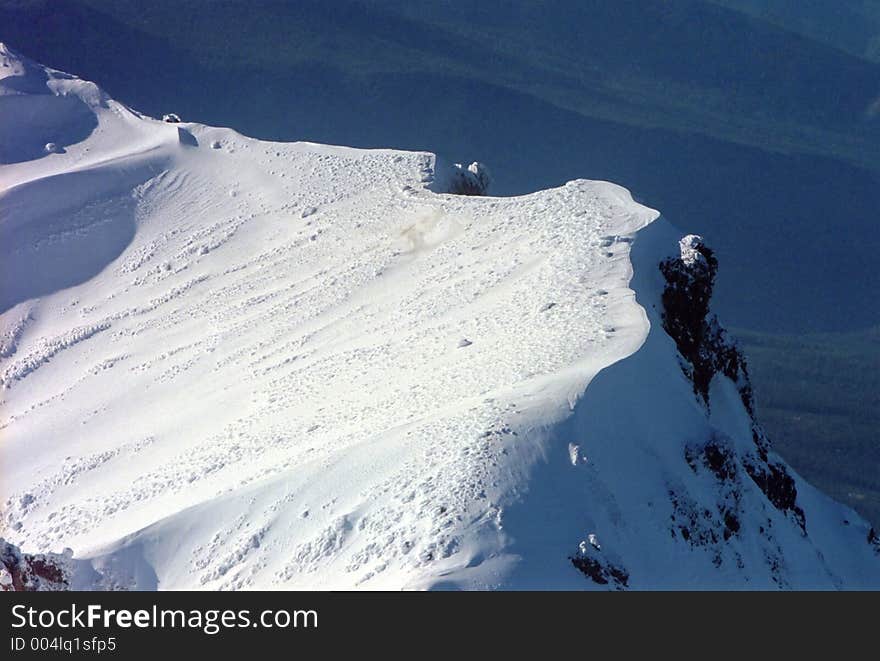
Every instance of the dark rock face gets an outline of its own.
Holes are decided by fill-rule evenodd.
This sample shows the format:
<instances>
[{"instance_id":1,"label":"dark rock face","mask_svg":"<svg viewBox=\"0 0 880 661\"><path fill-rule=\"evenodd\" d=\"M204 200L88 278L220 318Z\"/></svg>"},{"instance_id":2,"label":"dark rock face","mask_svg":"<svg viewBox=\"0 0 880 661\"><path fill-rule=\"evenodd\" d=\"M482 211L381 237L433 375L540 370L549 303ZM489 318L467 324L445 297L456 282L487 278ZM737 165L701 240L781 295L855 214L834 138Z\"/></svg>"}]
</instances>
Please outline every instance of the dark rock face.
<instances>
[{"instance_id":1,"label":"dark rock face","mask_svg":"<svg viewBox=\"0 0 880 661\"><path fill-rule=\"evenodd\" d=\"M880 537L872 526L869 531L867 538L868 544L872 546L876 554L880 556Z\"/></svg>"},{"instance_id":2,"label":"dark rock face","mask_svg":"<svg viewBox=\"0 0 880 661\"><path fill-rule=\"evenodd\" d=\"M693 549L706 553L717 568L729 562L743 570L745 561L736 542L750 531L759 535L753 542L760 545L771 580L781 587L786 587L784 554L773 532L772 508L779 511L806 535L805 513L797 503L797 484L783 463L771 455L769 441L755 417L754 397L744 355L713 314L710 306L718 265L714 252L698 236L690 235L680 241L680 256L666 259L658 266L666 282L661 295L663 328L676 344L681 370L692 385L695 397L710 411L710 385L716 376L726 376L734 385L751 422L751 445L741 446L720 430L712 429L708 439L687 445L683 456L699 486L694 492L690 481L671 480L666 486L670 505L670 536ZM598 585L619 589L627 588L631 579L628 570L611 561L598 546L582 543L577 553L569 558L573 566ZM754 491L753 482L766 499L756 503L758 510L746 512L746 501ZM868 540L880 551L880 538L872 531Z\"/></svg>"},{"instance_id":3,"label":"dark rock face","mask_svg":"<svg viewBox=\"0 0 880 661\"><path fill-rule=\"evenodd\" d=\"M737 467L731 452L726 447L713 440L704 445L702 456L703 463L709 468L719 481L727 481L736 478L737 474Z\"/></svg>"},{"instance_id":4,"label":"dark rock face","mask_svg":"<svg viewBox=\"0 0 880 661\"><path fill-rule=\"evenodd\" d=\"M69 589L69 583L65 566L65 556L54 554L31 554L23 553L15 546L0 539L0 590L7 591L59 591Z\"/></svg>"},{"instance_id":5,"label":"dark rock face","mask_svg":"<svg viewBox=\"0 0 880 661\"><path fill-rule=\"evenodd\" d=\"M720 324L716 316L710 313L710 303L719 263L712 250L697 236L682 238L682 257L665 259L659 266L666 282L662 295L664 331L674 340L684 362L683 369L693 384L694 390L709 405L709 386L714 375L721 373L737 384L743 403L751 415L754 411L753 397L744 356Z\"/></svg>"},{"instance_id":6,"label":"dark rock face","mask_svg":"<svg viewBox=\"0 0 880 661\"><path fill-rule=\"evenodd\" d=\"M609 585L618 589L622 589L628 587L629 575L625 570L613 564L606 561L600 560L585 554L579 554L570 558L573 566L595 582L600 585Z\"/></svg>"},{"instance_id":7,"label":"dark rock face","mask_svg":"<svg viewBox=\"0 0 880 661\"><path fill-rule=\"evenodd\" d=\"M706 511L703 518L712 525L711 535L703 535L707 542L717 543L719 533L724 542L739 533L741 512L741 469L735 453L721 440L712 438L701 448L690 447L686 450L685 459L695 473L705 469L709 471L718 484L717 512ZM681 505L673 499L674 512L681 511Z\"/></svg>"},{"instance_id":8,"label":"dark rock face","mask_svg":"<svg viewBox=\"0 0 880 661\"><path fill-rule=\"evenodd\" d=\"M681 256L668 258L660 263L659 268L666 282L661 296L663 329L674 340L682 360L682 370L692 383L695 393L709 406L709 385L716 374L726 375L736 386L743 404L754 420L754 396L744 355L710 310L710 303L718 268L718 261L713 252L698 236L690 235L680 241ZM756 446L766 446L766 439L757 427L754 432Z\"/></svg>"},{"instance_id":9,"label":"dark rock face","mask_svg":"<svg viewBox=\"0 0 880 661\"><path fill-rule=\"evenodd\" d=\"M717 568L723 564L726 556L741 568L743 560L738 552L725 553L725 545L731 538L739 535L741 529L742 511L742 471L738 456L729 445L726 438L713 436L706 443L688 446L685 451L685 459L694 474L710 478L715 483L714 502L705 502L700 506L681 485L678 489L670 488L668 493L672 505L671 522L671 532L674 537L678 536L693 548L702 547L711 553L712 562Z\"/></svg>"},{"instance_id":10,"label":"dark rock face","mask_svg":"<svg viewBox=\"0 0 880 661\"><path fill-rule=\"evenodd\" d=\"M484 164L478 162L474 162L465 168L462 164L454 164L450 179L448 192L453 194L475 196L482 196L487 195L491 182L491 178L487 168Z\"/></svg>"},{"instance_id":11,"label":"dark rock face","mask_svg":"<svg viewBox=\"0 0 880 661\"><path fill-rule=\"evenodd\" d=\"M669 511L669 532L673 539L707 556L717 569L729 564L741 570L746 566L742 543L750 549L749 558L755 546L760 550L768 577L780 588L787 588L785 553L779 543L775 529L779 524L778 512L807 537L807 517L798 502L797 482L785 464L770 452L770 443L756 419L753 393L744 356L711 311L710 303L718 267L717 258L699 237L690 234L680 241L680 256L663 260L658 266L666 282L661 295L663 328L675 343L682 372L692 385L695 398L704 406L709 427L708 439L688 442L683 456L693 475L684 479L671 476L667 484ZM724 376L733 383L750 421L751 443L746 439L732 438L712 425L710 387L716 376ZM611 561L604 551L591 542L592 546L582 543L578 553L569 558L573 566L598 585L619 589L626 589L633 579L627 569ZM872 528L867 540L880 556L880 537Z\"/></svg>"},{"instance_id":12,"label":"dark rock face","mask_svg":"<svg viewBox=\"0 0 880 661\"><path fill-rule=\"evenodd\" d=\"M684 492L680 493L670 489L668 495L672 505L671 524L671 531L673 536L678 535L685 542L692 547L710 547L719 544L722 527L718 518L718 512L700 506ZM716 564L721 564L719 559Z\"/></svg>"},{"instance_id":13,"label":"dark rock face","mask_svg":"<svg viewBox=\"0 0 880 661\"><path fill-rule=\"evenodd\" d=\"M748 474L765 495L774 507L781 511L790 512L799 525L802 531L806 534L806 523L804 511L796 504L797 492L794 480L788 473L784 465L780 463L772 462L759 464L759 463L746 462L745 467Z\"/></svg>"}]
</instances>

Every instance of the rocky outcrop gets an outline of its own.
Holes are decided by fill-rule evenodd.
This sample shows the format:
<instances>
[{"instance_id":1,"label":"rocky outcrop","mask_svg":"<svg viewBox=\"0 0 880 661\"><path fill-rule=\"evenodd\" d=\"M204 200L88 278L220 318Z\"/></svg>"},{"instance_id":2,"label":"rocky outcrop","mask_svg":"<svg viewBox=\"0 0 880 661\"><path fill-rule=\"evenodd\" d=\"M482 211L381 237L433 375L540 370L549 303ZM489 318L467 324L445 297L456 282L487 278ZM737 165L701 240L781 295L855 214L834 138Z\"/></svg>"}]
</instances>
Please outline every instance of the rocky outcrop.
<instances>
[{"instance_id":1,"label":"rocky outcrop","mask_svg":"<svg viewBox=\"0 0 880 661\"><path fill-rule=\"evenodd\" d=\"M718 495L716 511L703 511L700 521L705 528L707 522L711 523L707 533L700 537L715 544L721 539L726 541L739 533L741 513L741 467L733 450L721 438L712 438L702 447L688 447L684 456L688 464L694 472L708 471L718 483ZM671 494L674 510L673 519L679 511L685 511L675 495ZM693 543L692 536L685 526L679 525L678 529L684 538ZM693 522L695 517L691 515L689 519Z\"/></svg>"},{"instance_id":2,"label":"rocky outcrop","mask_svg":"<svg viewBox=\"0 0 880 661\"><path fill-rule=\"evenodd\" d=\"M867 539L868 543L873 549L876 554L880 556L880 537L877 533L873 527L871 527L868 533Z\"/></svg>"},{"instance_id":3,"label":"rocky outcrop","mask_svg":"<svg viewBox=\"0 0 880 661\"><path fill-rule=\"evenodd\" d=\"M679 353L682 370L707 408L711 407L709 392L712 379L722 374L735 384L741 400L752 421L752 436L756 453L741 458L742 467L775 508L791 515L805 534L807 529L804 512L797 504L797 490L795 482L784 464L769 458L769 441L756 419L753 392L744 355L710 311L710 304L719 262L712 251L698 235L687 235L679 241L679 257L671 257L661 262L660 270L666 280L662 296L664 330L674 340ZM735 460L724 447L710 441L702 450L702 461L722 483L729 482L737 477ZM691 454L686 458L691 467L695 467L695 457ZM725 528L725 539L734 532L735 526Z\"/></svg>"},{"instance_id":4,"label":"rocky outcrop","mask_svg":"<svg viewBox=\"0 0 880 661\"><path fill-rule=\"evenodd\" d=\"M474 162L465 168L462 164L454 164L449 183L448 192L453 194L477 196L487 195L491 184L491 178L487 168L484 164L478 162Z\"/></svg>"},{"instance_id":5,"label":"rocky outcrop","mask_svg":"<svg viewBox=\"0 0 880 661\"><path fill-rule=\"evenodd\" d=\"M722 373L737 384L743 402L750 414L754 414L753 397L744 356L735 343L721 326L716 316L710 313L710 304L719 262L713 252L698 235L688 235L680 240L680 257L672 257L661 262L660 269L666 281L662 296L664 329L674 340L683 360L682 367L693 384L694 390L709 405L709 385L716 374Z\"/></svg>"},{"instance_id":6,"label":"rocky outcrop","mask_svg":"<svg viewBox=\"0 0 880 661\"><path fill-rule=\"evenodd\" d=\"M629 587L629 575L626 570L603 558L594 556L595 551L590 546L582 545L577 554L569 558L573 566L598 585L612 587L619 590Z\"/></svg>"},{"instance_id":7,"label":"rocky outcrop","mask_svg":"<svg viewBox=\"0 0 880 661\"><path fill-rule=\"evenodd\" d=\"M71 554L34 554L22 553L18 547L0 538L0 591L60 591L70 588L68 562Z\"/></svg>"},{"instance_id":8,"label":"rocky outcrop","mask_svg":"<svg viewBox=\"0 0 880 661\"><path fill-rule=\"evenodd\" d=\"M773 461L767 462L746 461L745 466L747 473L768 499L778 510L790 513L803 531L806 535L806 521L804 512L797 504L797 489L794 480L782 463Z\"/></svg>"}]
</instances>

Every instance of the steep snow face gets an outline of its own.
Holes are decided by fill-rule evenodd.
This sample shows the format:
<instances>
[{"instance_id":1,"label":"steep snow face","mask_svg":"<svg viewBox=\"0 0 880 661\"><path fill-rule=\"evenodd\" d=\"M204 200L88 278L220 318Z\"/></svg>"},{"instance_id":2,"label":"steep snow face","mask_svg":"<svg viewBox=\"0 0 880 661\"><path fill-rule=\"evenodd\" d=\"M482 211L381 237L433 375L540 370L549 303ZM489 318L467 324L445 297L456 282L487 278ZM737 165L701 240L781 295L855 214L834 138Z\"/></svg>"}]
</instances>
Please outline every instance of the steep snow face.
<instances>
[{"instance_id":1,"label":"steep snow face","mask_svg":"<svg viewBox=\"0 0 880 661\"><path fill-rule=\"evenodd\" d=\"M519 453L540 452L543 459L534 463L528 482L529 495L512 503L505 512L506 531L512 540L505 553L522 558L505 577L506 585L521 588L573 588L569 572L555 560L566 553L588 582L603 588L660 589L835 589L876 588L880 583L880 543L874 530L855 513L815 490L774 454L752 414L752 395L743 358L712 316L699 320L705 331L672 336L662 330L684 326L663 304L676 280L667 274L677 268L699 282L694 287L711 294L713 256L695 236L677 246L680 234L661 218L638 233L631 254L634 269L633 286L651 329L638 351L602 371L592 380L569 417L518 446ZM705 399L701 387L700 369L709 375ZM680 351L694 334L696 351ZM685 355L697 356L695 366Z\"/></svg>"},{"instance_id":2,"label":"steep snow face","mask_svg":"<svg viewBox=\"0 0 880 661\"><path fill-rule=\"evenodd\" d=\"M806 526L775 505L744 467L756 452L753 422L734 383L722 374L712 380L708 403L696 395L675 344L660 324L662 280L658 265L680 236L617 185L582 180L520 198L465 197L434 192L449 176L431 154L254 141L227 129L153 120L116 103L91 84L39 66L0 46L0 323L0 449L4 536L28 553L74 548L79 575L67 584L143 588L272 588L784 586L863 587L879 583L880 563L865 522L793 477ZM720 475L710 445L734 468Z\"/></svg>"}]
</instances>

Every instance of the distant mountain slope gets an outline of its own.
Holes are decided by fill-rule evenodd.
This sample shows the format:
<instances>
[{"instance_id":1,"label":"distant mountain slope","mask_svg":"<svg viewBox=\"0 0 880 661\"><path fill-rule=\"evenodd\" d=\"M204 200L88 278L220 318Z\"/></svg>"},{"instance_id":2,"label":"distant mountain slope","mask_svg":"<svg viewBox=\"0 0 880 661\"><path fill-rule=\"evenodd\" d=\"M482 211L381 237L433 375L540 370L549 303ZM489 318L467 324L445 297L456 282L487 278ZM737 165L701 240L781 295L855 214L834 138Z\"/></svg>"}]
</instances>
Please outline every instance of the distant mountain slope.
<instances>
[{"instance_id":1,"label":"distant mountain slope","mask_svg":"<svg viewBox=\"0 0 880 661\"><path fill-rule=\"evenodd\" d=\"M32 51L43 53L38 42L52 34L53 40L76 20L87 30L95 30L102 14L169 47L167 56L153 48L142 54L161 66L176 52L210 71L221 68L277 71L315 63L356 76L409 73L470 78L534 96L589 117L698 133L766 149L836 155L855 163L880 169L880 147L861 143L860 136L880 134L876 127L867 127L859 120L880 90L880 71L876 66L701 0L676 0L672 2L548 0L536 3L483 2L477 7L456 3L337 0L332 2L265 3L265 11L254 11L260 4L206 0L190 2L121 0L110 4L94 0L63 0L43 6L32 2L20 20L34 21Z\"/></svg>"},{"instance_id":2,"label":"distant mountain slope","mask_svg":"<svg viewBox=\"0 0 880 661\"><path fill-rule=\"evenodd\" d=\"M876 0L713 0L717 4L736 9L823 42L842 50L875 62L880 62L880 1Z\"/></svg>"},{"instance_id":3,"label":"distant mountain slope","mask_svg":"<svg viewBox=\"0 0 880 661\"><path fill-rule=\"evenodd\" d=\"M840 500L853 504L873 522L880 521L880 482L877 477L880 452L877 441L877 431L880 427L880 359L880 328L858 333L785 336L760 334L741 330L737 331L752 367L754 380L759 385L758 408L760 419L773 433L774 444L780 453L825 492Z\"/></svg>"},{"instance_id":4,"label":"distant mountain slope","mask_svg":"<svg viewBox=\"0 0 880 661\"><path fill-rule=\"evenodd\" d=\"M745 359L709 307L719 260L698 236L685 236L615 183L581 180L516 198L449 195L451 168L429 153L257 141L225 128L156 120L113 100L92 83L39 66L0 44L0 119L19 129L0 166L0 259L5 300L0 364L1 501L5 542L0 543L1 589L475 588L479 589L880 588L880 538L867 521L813 488L775 455L758 421ZM92 131L81 131L81 113L93 114ZM90 268L70 273L66 266L84 260Z\"/></svg>"}]
</instances>

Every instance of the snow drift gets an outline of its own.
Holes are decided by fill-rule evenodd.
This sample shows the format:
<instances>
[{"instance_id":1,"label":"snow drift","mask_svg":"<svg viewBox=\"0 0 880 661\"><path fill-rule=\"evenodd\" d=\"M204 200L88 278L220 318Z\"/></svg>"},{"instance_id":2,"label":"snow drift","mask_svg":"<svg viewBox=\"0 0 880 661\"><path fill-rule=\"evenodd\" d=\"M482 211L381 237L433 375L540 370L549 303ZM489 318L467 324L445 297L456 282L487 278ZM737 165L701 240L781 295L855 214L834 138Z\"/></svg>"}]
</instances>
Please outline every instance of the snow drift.
<instances>
[{"instance_id":1,"label":"snow drift","mask_svg":"<svg viewBox=\"0 0 880 661\"><path fill-rule=\"evenodd\" d=\"M711 291L696 240L678 254L679 233L614 183L583 181L517 198L468 197L434 192L450 176L429 153L259 142L226 129L147 118L109 98L92 84L40 66L0 45L0 388L3 536L22 550L9 547L9 576L26 576L35 555L74 549L56 562L69 575L52 586L143 589L338 588L600 588L713 587L860 588L880 586L880 544L863 519L814 490L773 454L754 417L744 360L727 369L736 348L711 317L679 318L671 291Z\"/></svg>"}]
</instances>

